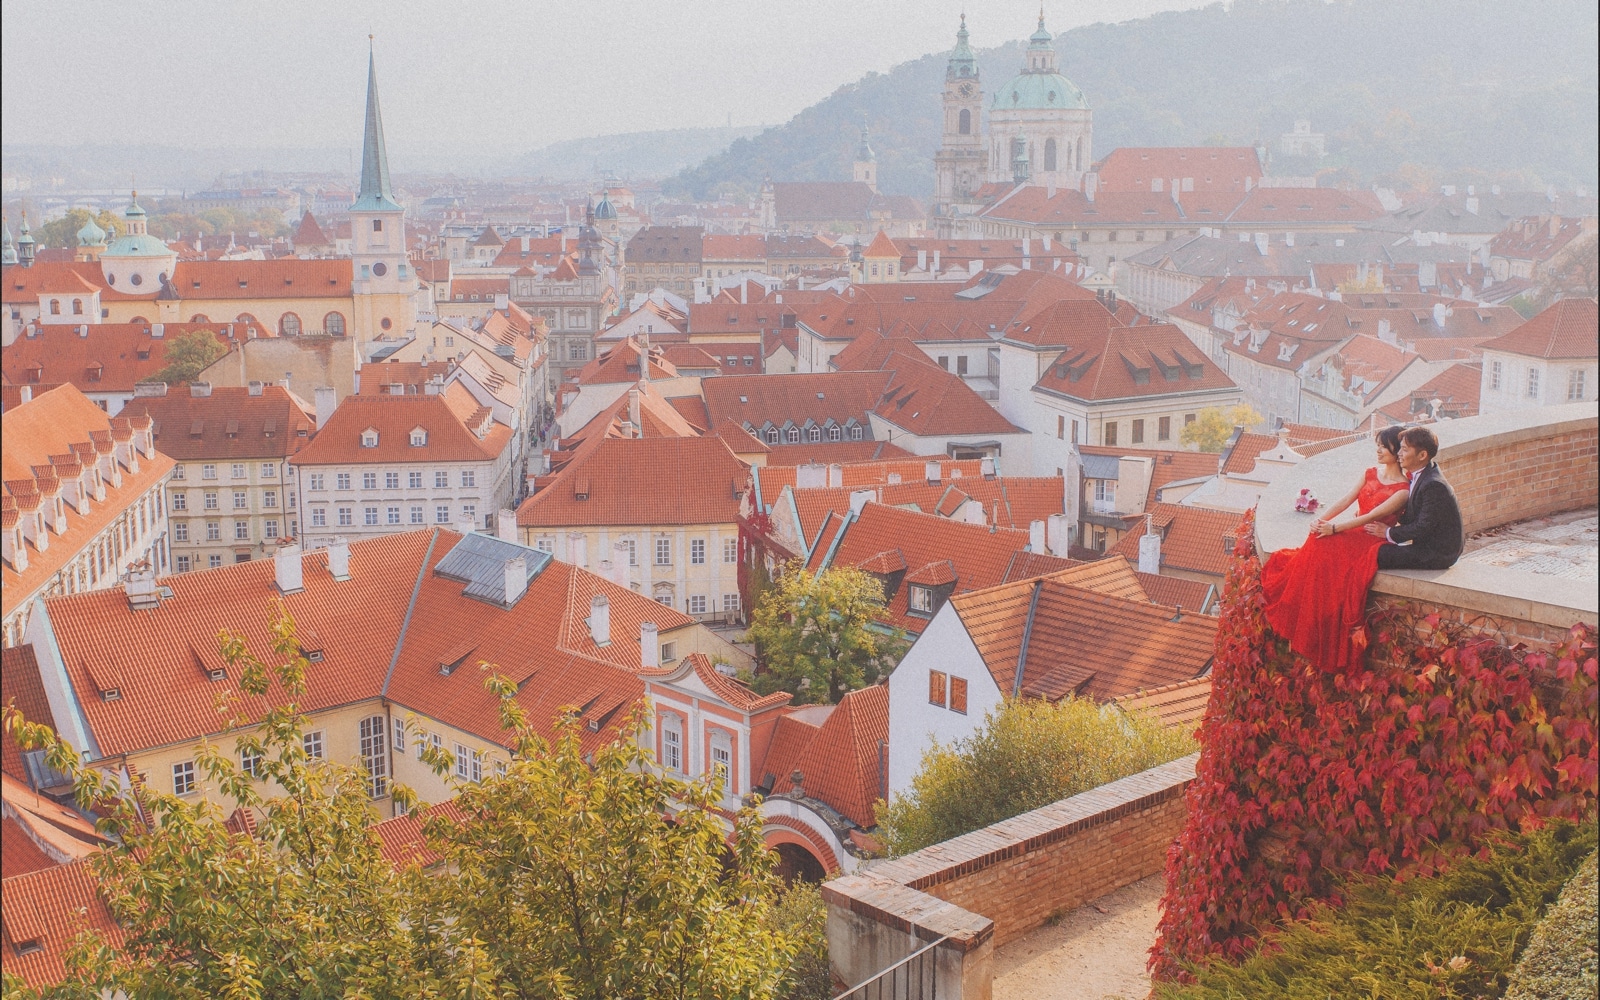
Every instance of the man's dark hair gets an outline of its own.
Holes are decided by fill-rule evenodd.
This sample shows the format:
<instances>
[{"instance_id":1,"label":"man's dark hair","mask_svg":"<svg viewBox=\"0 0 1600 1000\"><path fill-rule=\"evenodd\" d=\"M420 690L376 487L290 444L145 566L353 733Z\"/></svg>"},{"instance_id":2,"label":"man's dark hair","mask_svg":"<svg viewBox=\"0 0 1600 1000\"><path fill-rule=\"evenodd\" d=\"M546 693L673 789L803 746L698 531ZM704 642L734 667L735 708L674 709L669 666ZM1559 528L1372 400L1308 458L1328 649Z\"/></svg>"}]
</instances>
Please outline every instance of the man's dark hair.
<instances>
[{"instance_id":1,"label":"man's dark hair","mask_svg":"<svg viewBox=\"0 0 1600 1000\"><path fill-rule=\"evenodd\" d=\"M1425 452L1430 463L1435 459L1439 450L1439 443L1436 435L1426 427L1409 427L1402 432L1401 440L1410 445L1414 449Z\"/></svg>"}]
</instances>

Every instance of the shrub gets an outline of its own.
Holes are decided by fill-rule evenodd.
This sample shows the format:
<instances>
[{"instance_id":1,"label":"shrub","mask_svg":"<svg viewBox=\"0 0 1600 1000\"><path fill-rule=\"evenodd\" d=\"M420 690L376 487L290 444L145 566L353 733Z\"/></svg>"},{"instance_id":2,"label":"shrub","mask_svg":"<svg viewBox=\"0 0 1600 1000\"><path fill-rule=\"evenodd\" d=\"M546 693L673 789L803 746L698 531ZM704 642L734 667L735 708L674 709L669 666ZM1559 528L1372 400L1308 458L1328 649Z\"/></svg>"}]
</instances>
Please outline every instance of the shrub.
<instances>
[{"instance_id":1,"label":"shrub","mask_svg":"<svg viewBox=\"0 0 1600 1000\"><path fill-rule=\"evenodd\" d=\"M925 754L909 794L896 796L892 804L878 806L880 837L892 855L902 855L1170 761L1197 749L1190 732L1166 729L1150 717L1131 716L1086 700L1069 698L1055 704L1031 699L1011 700L989 715L974 734L947 747L936 743Z\"/></svg>"},{"instance_id":2,"label":"shrub","mask_svg":"<svg viewBox=\"0 0 1600 1000\"><path fill-rule=\"evenodd\" d=\"M1358 876L1345 886L1347 900L1343 908L1316 907L1309 921L1297 923L1269 936L1260 950L1239 965L1220 963L1194 970L1196 983L1159 985L1153 995L1158 1000L1214 1000L1269 996L1291 1000L1323 1000L1331 996L1358 996L1372 1000L1451 1000L1457 998L1502 996L1518 953L1526 948L1542 913L1589 854L1588 872L1593 873L1594 826L1559 823L1530 836L1507 838L1482 859L1464 858L1442 874L1399 882L1387 877ZM1568 995L1541 991L1533 994L1542 998Z\"/></svg>"},{"instance_id":3,"label":"shrub","mask_svg":"<svg viewBox=\"0 0 1600 1000\"><path fill-rule=\"evenodd\" d=\"M1597 889L1597 854L1591 853L1534 933L1511 978L1511 985L1506 994L1507 1000L1593 1000L1600 991L1600 957L1597 953L1597 941L1600 937L1600 894Z\"/></svg>"},{"instance_id":4,"label":"shrub","mask_svg":"<svg viewBox=\"0 0 1600 1000\"><path fill-rule=\"evenodd\" d=\"M768 916L768 927L790 941L795 949L788 974L778 993L779 1000L830 1000L834 995L826 935L827 908L817 885L798 880L780 893Z\"/></svg>"}]
</instances>

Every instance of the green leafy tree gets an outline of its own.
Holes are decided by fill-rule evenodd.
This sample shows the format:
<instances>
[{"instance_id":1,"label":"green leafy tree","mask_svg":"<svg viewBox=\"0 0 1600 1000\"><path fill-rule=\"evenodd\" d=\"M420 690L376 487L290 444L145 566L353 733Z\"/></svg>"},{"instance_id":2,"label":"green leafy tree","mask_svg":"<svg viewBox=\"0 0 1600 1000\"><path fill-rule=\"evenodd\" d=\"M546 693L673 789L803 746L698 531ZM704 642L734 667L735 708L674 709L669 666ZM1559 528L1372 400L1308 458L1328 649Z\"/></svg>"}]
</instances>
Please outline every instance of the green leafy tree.
<instances>
[{"instance_id":1,"label":"green leafy tree","mask_svg":"<svg viewBox=\"0 0 1600 1000\"><path fill-rule=\"evenodd\" d=\"M463 949L482 951L492 995L598 1000L613 998L670 998L773 997L785 978L798 937L771 926L771 910L778 884L753 804L739 811L730 843L717 810L722 789L710 779L690 783L659 775L633 736L644 722L643 709L636 710L618 739L585 754L576 717L563 717L550 741L533 731L514 700L517 686L494 675L489 686L501 695L502 722L513 735L513 759L504 776L481 784L458 783L454 814L436 812L424 828L453 875L433 881L424 954L444 972Z\"/></svg>"},{"instance_id":2,"label":"green leafy tree","mask_svg":"<svg viewBox=\"0 0 1600 1000\"><path fill-rule=\"evenodd\" d=\"M748 636L756 643L766 669L751 680L761 694L783 689L794 693L799 703L837 703L844 694L885 678L904 651L906 643L899 636L885 633L873 623L884 603L883 587L874 577L848 566L815 574L793 567L764 592L753 614Z\"/></svg>"},{"instance_id":3,"label":"green leafy tree","mask_svg":"<svg viewBox=\"0 0 1600 1000\"><path fill-rule=\"evenodd\" d=\"M167 363L152 379L173 384L191 383L201 372L227 353L227 349L214 334L206 330L195 330L173 339L168 345L164 356Z\"/></svg>"},{"instance_id":4,"label":"green leafy tree","mask_svg":"<svg viewBox=\"0 0 1600 1000\"><path fill-rule=\"evenodd\" d=\"M92 217L107 234L107 240L115 239L117 234L117 218L113 213L103 210L96 214L80 208L69 209L65 216L41 226L34 237L41 246L57 248L73 248L78 245L77 234Z\"/></svg>"},{"instance_id":5,"label":"green leafy tree","mask_svg":"<svg viewBox=\"0 0 1600 1000\"><path fill-rule=\"evenodd\" d=\"M832 1000L834 993L826 933L827 906L817 885L797 880L779 894L769 919L770 926L789 937L796 949L790 964L788 977L778 995L781 1000Z\"/></svg>"},{"instance_id":6,"label":"green leafy tree","mask_svg":"<svg viewBox=\"0 0 1600 1000\"><path fill-rule=\"evenodd\" d=\"M1198 413L1195 420L1185 425L1180 433L1180 441L1183 445L1197 448L1200 452L1221 453L1236 426L1249 428L1262 422L1262 416L1246 404L1239 404L1225 410L1217 407L1205 408Z\"/></svg>"},{"instance_id":7,"label":"green leafy tree","mask_svg":"<svg viewBox=\"0 0 1600 1000\"><path fill-rule=\"evenodd\" d=\"M99 996L296 998L309 996L406 997L461 996L471 983L472 956L438 976L422 969L407 919L415 889L382 857L372 821L367 775L360 769L308 758L302 740L306 719L300 712L307 666L290 617L280 604L272 625L274 665L252 655L239 634L220 633L220 650L243 695L254 699L279 690L288 699L267 711L240 744L262 781L253 780L233 754L205 741L196 757L197 774L235 808L253 808L261 818L254 836L229 830L221 810L207 799L191 801L138 782L124 791L115 776L86 763L46 727L28 723L8 709L6 724L24 746L43 747L50 765L72 777L78 803L104 812L100 826L117 844L89 861L124 937L117 946L93 931L82 932L67 955L69 982L36 993L7 978L6 998ZM250 724L245 718L223 716L224 728ZM396 787L396 803L410 805L410 793Z\"/></svg>"},{"instance_id":8,"label":"green leafy tree","mask_svg":"<svg viewBox=\"0 0 1600 1000\"><path fill-rule=\"evenodd\" d=\"M1069 698L1055 704L1035 699L1013 699L988 714L973 735L947 746L935 743L926 753L909 792L877 806L879 836L892 855L900 856L1170 761L1199 749L1189 731L1168 729L1149 717L1126 714L1088 700Z\"/></svg>"}]
</instances>

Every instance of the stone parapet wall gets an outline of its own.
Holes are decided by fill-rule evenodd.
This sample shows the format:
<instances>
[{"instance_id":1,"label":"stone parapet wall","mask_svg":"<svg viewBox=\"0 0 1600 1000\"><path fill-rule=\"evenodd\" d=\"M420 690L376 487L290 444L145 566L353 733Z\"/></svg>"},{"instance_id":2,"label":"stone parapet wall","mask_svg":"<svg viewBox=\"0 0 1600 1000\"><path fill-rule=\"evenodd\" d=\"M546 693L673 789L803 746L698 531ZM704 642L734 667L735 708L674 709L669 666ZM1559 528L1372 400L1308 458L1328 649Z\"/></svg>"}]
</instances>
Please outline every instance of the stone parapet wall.
<instances>
[{"instance_id":1,"label":"stone parapet wall","mask_svg":"<svg viewBox=\"0 0 1600 1000\"><path fill-rule=\"evenodd\" d=\"M1184 791L1193 778L1198 755L1192 755L823 885L831 961L838 976L853 986L911 953L915 946L945 938L939 949L940 997L988 998L993 949L1047 922L1052 917L1163 870L1167 851L1186 819Z\"/></svg>"},{"instance_id":2,"label":"stone parapet wall","mask_svg":"<svg viewBox=\"0 0 1600 1000\"><path fill-rule=\"evenodd\" d=\"M1569 420L1531 426L1478 437L1440 448L1439 466L1455 492L1468 535L1500 525L1541 516L1595 506L1600 500L1600 425L1592 417L1587 420Z\"/></svg>"}]
</instances>

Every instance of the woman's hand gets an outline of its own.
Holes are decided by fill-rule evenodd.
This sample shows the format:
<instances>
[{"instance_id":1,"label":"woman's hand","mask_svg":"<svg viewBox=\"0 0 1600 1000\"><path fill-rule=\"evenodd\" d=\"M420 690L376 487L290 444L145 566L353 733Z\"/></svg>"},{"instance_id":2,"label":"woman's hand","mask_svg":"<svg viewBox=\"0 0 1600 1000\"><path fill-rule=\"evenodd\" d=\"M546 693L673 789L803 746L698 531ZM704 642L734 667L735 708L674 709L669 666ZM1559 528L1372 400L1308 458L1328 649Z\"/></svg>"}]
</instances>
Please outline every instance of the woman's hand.
<instances>
[{"instance_id":1,"label":"woman's hand","mask_svg":"<svg viewBox=\"0 0 1600 1000\"><path fill-rule=\"evenodd\" d=\"M1336 533L1334 524L1329 521L1319 521L1313 525L1313 529L1316 534L1322 537L1328 537Z\"/></svg>"}]
</instances>

